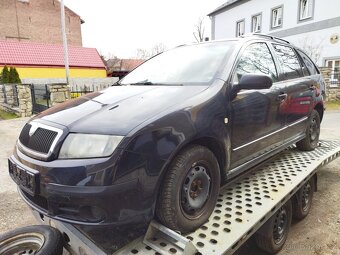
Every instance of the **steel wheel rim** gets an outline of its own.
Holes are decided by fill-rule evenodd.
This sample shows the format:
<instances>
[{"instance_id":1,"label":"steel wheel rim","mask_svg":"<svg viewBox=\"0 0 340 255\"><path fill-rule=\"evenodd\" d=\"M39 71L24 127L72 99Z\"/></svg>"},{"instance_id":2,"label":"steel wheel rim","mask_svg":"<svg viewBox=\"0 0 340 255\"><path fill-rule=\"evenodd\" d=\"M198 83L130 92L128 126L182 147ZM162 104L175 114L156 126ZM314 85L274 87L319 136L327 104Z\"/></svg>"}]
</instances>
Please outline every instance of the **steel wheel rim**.
<instances>
[{"instance_id":1,"label":"steel wheel rim","mask_svg":"<svg viewBox=\"0 0 340 255\"><path fill-rule=\"evenodd\" d=\"M287 208L281 208L276 214L275 216L273 234L275 244L280 244L284 239L287 231L288 223L288 215L286 209Z\"/></svg>"},{"instance_id":2,"label":"steel wheel rim","mask_svg":"<svg viewBox=\"0 0 340 255\"><path fill-rule=\"evenodd\" d=\"M205 210L202 210L208 199L210 194L211 178L208 171L206 167L200 164L197 164L189 170L185 178L182 186L181 197L181 207L186 217L191 219L199 217L203 212Z\"/></svg>"},{"instance_id":3,"label":"steel wheel rim","mask_svg":"<svg viewBox=\"0 0 340 255\"><path fill-rule=\"evenodd\" d=\"M310 183L309 182L303 186L302 191L302 209L303 211L307 211L310 205L311 199L310 199L312 188Z\"/></svg>"},{"instance_id":4,"label":"steel wheel rim","mask_svg":"<svg viewBox=\"0 0 340 255\"><path fill-rule=\"evenodd\" d=\"M27 254L32 255L39 251L45 242L45 237L42 235L38 233L23 233L25 234L20 234L0 242L0 254L5 255L23 255Z\"/></svg>"}]
</instances>

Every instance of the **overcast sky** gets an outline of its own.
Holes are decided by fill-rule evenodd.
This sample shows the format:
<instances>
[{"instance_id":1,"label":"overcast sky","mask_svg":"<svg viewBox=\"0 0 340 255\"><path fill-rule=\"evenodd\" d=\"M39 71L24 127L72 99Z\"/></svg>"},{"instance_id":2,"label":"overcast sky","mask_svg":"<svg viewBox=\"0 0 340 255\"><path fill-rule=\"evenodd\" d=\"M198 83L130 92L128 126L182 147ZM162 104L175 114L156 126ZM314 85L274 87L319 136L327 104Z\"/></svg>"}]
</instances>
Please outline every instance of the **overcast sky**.
<instances>
[{"instance_id":1,"label":"overcast sky","mask_svg":"<svg viewBox=\"0 0 340 255\"><path fill-rule=\"evenodd\" d=\"M135 57L137 48L148 49L159 43L163 43L169 48L182 44L194 42L193 31L199 17L203 17L216 8L228 0L169 0L165 1L159 0L124 0L120 1L114 0L64 0L64 3L75 12L80 15L85 22L82 26L83 47L96 47L100 53L106 55L112 54L122 58ZM210 37L210 19L206 17L206 36Z\"/></svg>"}]
</instances>

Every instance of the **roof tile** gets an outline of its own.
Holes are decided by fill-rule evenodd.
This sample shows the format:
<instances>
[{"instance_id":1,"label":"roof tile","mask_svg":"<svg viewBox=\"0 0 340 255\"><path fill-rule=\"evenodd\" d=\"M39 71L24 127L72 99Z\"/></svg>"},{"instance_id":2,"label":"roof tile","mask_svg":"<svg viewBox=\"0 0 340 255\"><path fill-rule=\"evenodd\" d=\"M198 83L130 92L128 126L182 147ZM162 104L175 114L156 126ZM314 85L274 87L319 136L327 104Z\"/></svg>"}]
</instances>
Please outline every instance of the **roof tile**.
<instances>
[{"instance_id":1,"label":"roof tile","mask_svg":"<svg viewBox=\"0 0 340 255\"><path fill-rule=\"evenodd\" d=\"M64 66L64 56L63 45L48 44L27 42L5 41L0 41L0 64L13 65L27 65L50 66ZM99 54L95 48L89 48L73 46L68 46L69 58L69 63L70 67L81 67L102 68L106 68Z\"/></svg>"}]
</instances>

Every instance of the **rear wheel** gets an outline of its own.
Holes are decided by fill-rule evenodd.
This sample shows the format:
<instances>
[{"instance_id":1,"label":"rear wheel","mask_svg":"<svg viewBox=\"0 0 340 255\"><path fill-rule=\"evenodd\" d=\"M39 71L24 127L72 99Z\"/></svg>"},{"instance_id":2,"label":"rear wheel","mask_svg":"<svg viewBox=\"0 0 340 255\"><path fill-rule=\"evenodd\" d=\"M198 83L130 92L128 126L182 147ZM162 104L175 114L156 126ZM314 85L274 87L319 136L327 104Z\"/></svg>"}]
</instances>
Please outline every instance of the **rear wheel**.
<instances>
[{"instance_id":1,"label":"rear wheel","mask_svg":"<svg viewBox=\"0 0 340 255\"><path fill-rule=\"evenodd\" d=\"M213 153L205 147L198 145L194 145L183 150L172 162L165 176L160 192L156 208L156 215L161 222L168 227L175 230L186 233L194 230L206 222L214 209L216 202L220 186L220 172L218 163Z\"/></svg>"},{"instance_id":2,"label":"rear wheel","mask_svg":"<svg viewBox=\"0 0 340 255\"><path fill-rule=\"evenodd\" d=\"M256 242L258 247L263 250L271 254L274 254L280 251L285 243L288 236L292 218L292 204L290 200L278 210L275 213L256 233L255 236Z\"/></svg>"},{"instance_id":3,"label":"rear wheel","mask_svg":"<svg viewBox=\"0 0 340 255\"><path fill-rule=\"evenodd\" d=\"M306 131L306 137L302 140L296 143L297 148L300 150L305 151L309 151L313 150L317 147L319 142L320 128L320 118L319 113L315 110L313 110L309 119L309 120Z\"/></svg>"},{"instance_id":4,"label":"rear wheel","mask_svg":"<svg viewBox=\"0 0 340 255\"><path fill-rule=\"evenodd\" d=\"M42 225L35 226L30 226L16 229L8 232L0 236L0 255L22 255L26 254L35 255L61 255L63 251L63 242L61 234L57 229L48 226Z\"/></svg>"},{"instance_id":5,"label":"rear wheel","mask_svg":"<svg viewBox=\"0 0 340 255\"><path fill-rule=\"evenodd\" d=\"M310 211L312 203L313 196L314 190L314 179L312 178L300 188L295 195L293 199L293 205L292 203L293 212L293 217L296 219L301 220L307 216Z\"/></svg>"}]
</instances>

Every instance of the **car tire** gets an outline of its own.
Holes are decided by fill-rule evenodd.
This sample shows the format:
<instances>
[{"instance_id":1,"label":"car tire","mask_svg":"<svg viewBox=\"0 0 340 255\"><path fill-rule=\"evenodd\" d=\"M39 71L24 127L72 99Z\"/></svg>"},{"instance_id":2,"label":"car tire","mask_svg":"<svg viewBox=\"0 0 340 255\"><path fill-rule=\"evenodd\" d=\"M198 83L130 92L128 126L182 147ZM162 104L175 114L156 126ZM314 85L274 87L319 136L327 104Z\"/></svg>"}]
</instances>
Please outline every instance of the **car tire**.
<instances>
[{"instance_id":1,"label":"car tire","mask_svg":"<svg viewBox=\"0 0 340 255\"><path fill-rule=\"evenodd\" d=\"M256 233L255 236L256 243L259 248L270 254L275 254L281 250L285 243L287 239L292 219L292 204L290 200L278 210L274 214Z\"/></svg>"},{"instance_id":2,"label":"car tire","mask_svg":"<svg viewBox=\"0 0 340 255\"><path fill-rule=\"evenodd\" d=\"M0 254L4 255L21 254L49 255L61 255L63 252L63 241L61 233L56 229L49 226L41 225L35 225L16 229L8 232L4 234L0 235Z\"/></svg>"},{"instance_id":3,"label":"car tire","mask_svg":"<svg viewBox=\"0 0 340 255\"><path fill-rule=\"evenodd\" d=\"M309 119L306 131L306 135L304 139L296 143L297 148L300 150L305 151L309 151L313 150L317 147L319 142L320 128L320 118L319 113L315 110L313 110Z\"/></svg>"},{"instance_id":4,"label":"car tire","mask_svg":"<svg viewBox=\"0 0 340 255\"><path fill-rule=\"evenodd\" d=\"M213 211L216 204L220 186L220 172L219 165L213 153L208 148L198 145L194 145L186 148L179 153L171 163L168 170L165 175L161 186L156 208L156 214L161 223L172 229L183 233L187 233L196 229L206 222Z\"/></svg>"},{"instance_id":5,"label":"car tire","mask_svg":"<svg viewBox=\"0 0 340 255\"><path fill-rule=\"evenodd\" d=\"M293 214L293 218L300 220L304 219L308 214L310 211L312 205L312 201L314 192L314 178L310 178L296 193L293 198L292 205Z\"/></svg>"}]
</instances>

